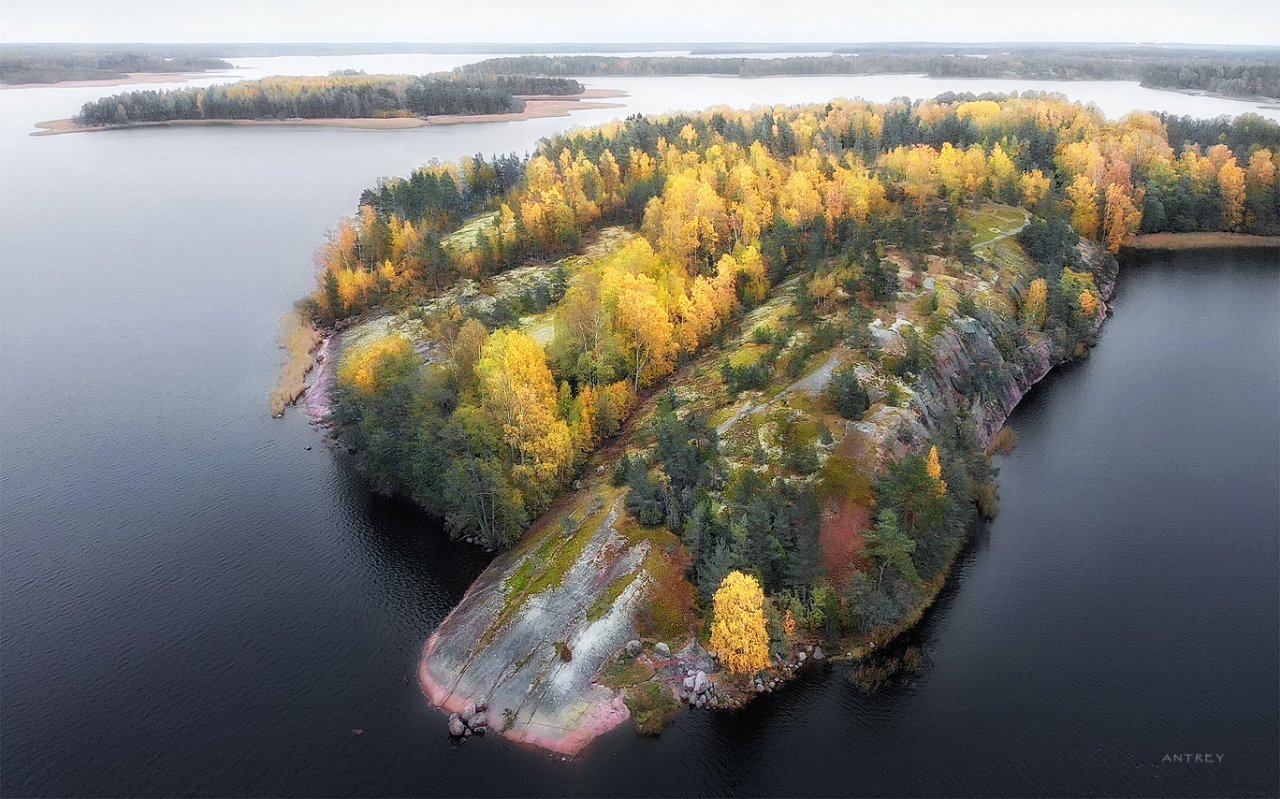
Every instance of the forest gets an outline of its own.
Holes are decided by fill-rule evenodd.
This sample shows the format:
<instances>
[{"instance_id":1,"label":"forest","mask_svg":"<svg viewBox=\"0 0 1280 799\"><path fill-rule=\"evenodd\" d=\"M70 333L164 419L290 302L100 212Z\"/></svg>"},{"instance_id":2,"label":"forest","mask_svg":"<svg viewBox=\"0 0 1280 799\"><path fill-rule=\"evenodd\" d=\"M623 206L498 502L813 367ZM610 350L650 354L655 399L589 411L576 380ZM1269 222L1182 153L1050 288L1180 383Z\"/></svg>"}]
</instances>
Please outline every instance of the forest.
<instances>
[{"instance_id":1,"label":"forest","mask_svg":"<svg viewBox=\"0 0 1280 799\"><path fill-rule=\"evenodd\" d=\"M1055 363L1081 353L1095 330L1104 276L1094 251L1116 252L1138 232L1196 230L1280 234L1279 126L1256 117L1200 122L1136 112L1116 122L1056 95L944 95L929 101L861 102L631 118L546 139L530 158L482 156L427 167L370 188L317 254L317 290L300 305L319 327L345 330L331 417L376 490L412 498L459 536L496 548L509 547L594 465L622 499L629 526L672 534L646 613L657 629L717 607L731 574L745 575L761 592L770 648L799 628L826 640L896 629L934 592L977 519L995 512L994 474L965 403L995 402L1010 370L1022 373L1039 351ZM968 377L946 371L943 350L977 329L996 343L995 362ZM875 458L848 448L856 424L886 425L887 449ZM830 371L816 399L802 401L791 383ZM550 546L570 547L580 523L566 515ZM457 301L459 285L491 291L490 302ZM913 407L926 426L903 422Z\"/></svg>"},{"instance_id":2,"label":"forest","mask_svg":"<svg viewBox=\"0 0 1280 799\"><path fill-rule=\"evenodd\" d=\"M164 91L149 90L125 92L86 103L75 119L80 124L94 126L185 120L376 118L386 117L514 113L524 110L524 101L517 95L571 95L583 92L581 84L570 79L529 76L487 76L459 79L448 76L374 75L337 73L324 77L275 77L200 88L187 88Z\"/></svg>"},{"instance_id":3,"label":"forest","mask_svg":"<svg viewBox=\"0 0 1280 799\"><path fill-rule=\"evenodd\" d=\"M498 57L455 69L462 74L534 74L588 76L659 76L715 74L755 77L778 75L853 75L920 73L933 77L1042 79L1047 80L1135 80L1151 88L1202 90L1243 97L1280 97L1280 52L1264 50L1233 52L1218 50L1193 50L1155 51L1149 48L1028 47L998 48L952 45L895 49L890 46L841 48L831 55L768 58L719 56L622 56L578 55Z\"/></svg>"},{"instance_id":4,"label":"forest","mask_svg":"<svg viewBox=\"0 0 1280 799\"><path fill-rule=\"evenodd\" d=\"M157 53L129 52L84 52L77 50L58 49L52 50L7 45L4 53L0 54L0 84L50 83L84 80L107 80L124 78L129 73L176 73L229 69L233 66L223 59L205 55L165 55Z\"/></svg>"}]
</instances>

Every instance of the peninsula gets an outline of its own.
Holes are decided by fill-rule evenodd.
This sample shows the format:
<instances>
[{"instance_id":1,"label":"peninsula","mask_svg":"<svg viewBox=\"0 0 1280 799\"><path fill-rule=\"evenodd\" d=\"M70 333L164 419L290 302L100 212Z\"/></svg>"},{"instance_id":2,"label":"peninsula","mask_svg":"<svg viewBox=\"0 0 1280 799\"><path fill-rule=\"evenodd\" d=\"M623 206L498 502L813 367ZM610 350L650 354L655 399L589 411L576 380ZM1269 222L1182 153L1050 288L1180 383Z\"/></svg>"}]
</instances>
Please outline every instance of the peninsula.
<instances>
[{"instance_id":1,"label":"peninsula","mask_svg":"<svg viewBox=\"0 0 1280 799\"><path fill-rule=\"evenodd\" d=\"M1059 96L950 96L880 104L841 99L818 105L641 117L551 138L529 159L507 156L430 166L371 187L318 253L319 284L298 310L323 337L325 357L307 401L353 451L375 490L406 496L441 518L453 534L502 551L424 646L418 681L458 735L491 731L568 755L630 716L642 732L654 732L681 707L731 708L834 656L855 660L879 651L918 621L939 593L973 529L999 506L990 453L1013 443L1000 429L1025 392L1057 364L1086 355L1107 312L1120 249L1141 233L1280 233L1277 126L1254 118L1200 125L1138 113L1116 122ZM855 672L864 687L883 680L878 666Z\"/></svg>"}]
</instances>

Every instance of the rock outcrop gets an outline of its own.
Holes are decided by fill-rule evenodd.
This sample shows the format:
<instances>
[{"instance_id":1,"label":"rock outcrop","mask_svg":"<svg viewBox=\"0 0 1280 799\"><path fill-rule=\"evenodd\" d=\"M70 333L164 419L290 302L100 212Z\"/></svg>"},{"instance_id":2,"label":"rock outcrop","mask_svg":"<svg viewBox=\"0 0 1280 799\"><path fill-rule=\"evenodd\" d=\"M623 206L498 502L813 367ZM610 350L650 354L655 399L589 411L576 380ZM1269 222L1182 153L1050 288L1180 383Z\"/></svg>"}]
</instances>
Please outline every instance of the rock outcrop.
<instances>
[{"instance_id":1,"label":"rock outcrop","mask_svg":"<svg viewBox=\"0 0 1280 799\"><path fill-rule=\"evenodd\" d=\"M643 565L648 543L631 544L615 528L619 511L616 503L600 521L576 534L588 537L557 583L533 594L522 593L511 578L521 573L521 564L547 556L543 547L527 547L501 556L486 570L425 644L419 671L420 686L434 705L463 716L471 702L488 705L488 727L500 722L503 735L563 754L574 755L595 737L629 718L625 702L611 689L591 682L603 662L637 636L632 617L647 580ZM627 578L635 575L606 609L598 605L616 582ZM566 662L554 643L563 642L574 655Z\"/></svg>"}]
</instances>

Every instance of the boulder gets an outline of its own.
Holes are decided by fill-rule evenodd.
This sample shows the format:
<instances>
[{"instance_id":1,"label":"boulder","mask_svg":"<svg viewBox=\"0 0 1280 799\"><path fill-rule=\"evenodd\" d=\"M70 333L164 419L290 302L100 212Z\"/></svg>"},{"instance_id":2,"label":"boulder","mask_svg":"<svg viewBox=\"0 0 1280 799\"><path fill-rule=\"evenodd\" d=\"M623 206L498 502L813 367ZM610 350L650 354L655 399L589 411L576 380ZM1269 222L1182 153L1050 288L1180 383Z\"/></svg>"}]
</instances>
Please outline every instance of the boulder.
<instances>
[{"instance_id":1,"label":"boulder","mask_svg":"<svg viewBox=\"0 0 1280 799\"><path fill-rule=\"evenodd\" d=\"M665 659L670 658L672 654L669 646L664 642L660 642L655 645L654 650L655 655Z\"/></svg>"},{"instance_id":2,"label":"boulder","mask_svg":"<svg viewBox=\"0 0 1280 799\"><path fill-rule=\"evenodd\" d=\"M815 661L824 659L825 655L821 647L815 647L813 654L813 658Z\"/></svg>"},{"instance_id":3,"label":"boulder","mask_svg":"<svg viewBox=\"0 0 1280 799\"><path fill-rule=\"evenodd\" d=\"M695 693L700 694L704 692L709 685L707 674L703 671L699 670L694 677L693 689Z\"/></svg>"},{"instance_id":4,"label":"boulder","mask_svg":"<svg viewBox=\"0 0 1280 799\"><path fill-rule=\"evenodd\" d=\"M463 737L467 729L459 715L456 713L449 715L448 724L448 729L451 736L456 738Z\"/></svg>"},{"instance_id":5,"label":"boulder","mask_svg":"<svg viewBox=\"0 0 1280 799\"><path fill-rule=\"evenodd\" d=\"M472 718L476 714L477 710L476 706L474 702L469 702L464 707L460 714L461 719L464 724L470 725Z\"/></svg>"},{"instance_id":6,"label":"boulder","mask_svg":"<svg viewBox=\"0 0 1280 799\"><path fill-rule=\"evenodd\" d=\"M695 686L696 682L694 677L686 676L683 680L682 684L684 689L690 691L694 691Z\"/></svg>"},{"instance_id":7,"label":"boulder","mask_svg":"<svg viewBox=\"0 0 1280 799\"><path fill-rule=\"evenodd\" d=\"M802 651L797 654L797 659L799 663L804 663L807 656L805 652Z\"/></svg>"},{"instance_id":8,"label":"boulder","mask_svg":"<svg viewBox=\"0 0 1280 799\"><path fill-rule=\"evenodd\" d=\"M483 713L477 712L468 723L468 724L473 730L487 726L487 716Z\"/></svg>"},{"instance_id":9,"label":"boulder","mask_svg":"<svg viewBox=\"0 0 1280 799\"><path fill-rule=\"evenodd\" d=\"M635 657L639 655L642 651L642 645L640 641L634 639L627 642L625 646L625 650L628 656Z\"/></svg>"}]
</instances>

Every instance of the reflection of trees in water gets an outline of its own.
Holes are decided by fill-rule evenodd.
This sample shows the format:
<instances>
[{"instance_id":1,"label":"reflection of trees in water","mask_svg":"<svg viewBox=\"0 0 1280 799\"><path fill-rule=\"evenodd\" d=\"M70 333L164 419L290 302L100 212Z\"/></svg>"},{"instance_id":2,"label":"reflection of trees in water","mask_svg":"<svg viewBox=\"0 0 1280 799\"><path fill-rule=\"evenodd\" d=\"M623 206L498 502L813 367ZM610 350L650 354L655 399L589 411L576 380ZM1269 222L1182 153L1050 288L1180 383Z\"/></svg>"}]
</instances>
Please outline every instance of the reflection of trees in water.
<instances>
[{"instance_id":1,"label":"reflection of trees in water","mask_svg":"<svg viewBox=\"0 0 1280 799\"><path fill-rule=\"evenodd\" d=\"M431 517L407 500L379 495L371 491L351 459L344 454L335 453L334 489L341 495L340 505L347 510L344 527L355 560L365 566L358 571L368 580L368 590L378 596L374 603L387 608L385 623L400 627L399 619L415 628L425 637L460 600L467 589L492 559L492 555L473 545L449 539L441 520Z\"/></svg>"}]
</instances>

